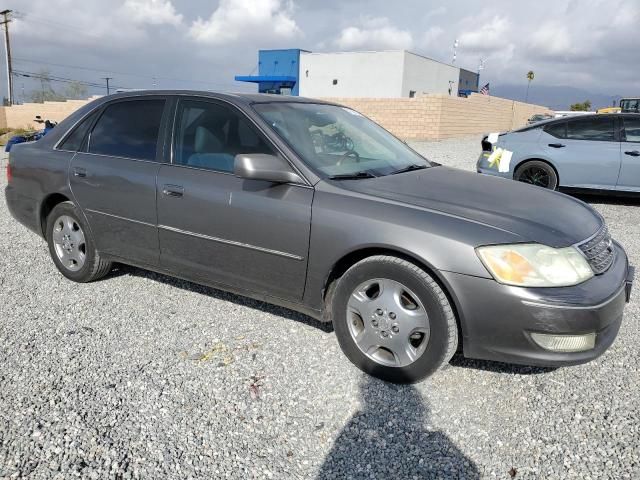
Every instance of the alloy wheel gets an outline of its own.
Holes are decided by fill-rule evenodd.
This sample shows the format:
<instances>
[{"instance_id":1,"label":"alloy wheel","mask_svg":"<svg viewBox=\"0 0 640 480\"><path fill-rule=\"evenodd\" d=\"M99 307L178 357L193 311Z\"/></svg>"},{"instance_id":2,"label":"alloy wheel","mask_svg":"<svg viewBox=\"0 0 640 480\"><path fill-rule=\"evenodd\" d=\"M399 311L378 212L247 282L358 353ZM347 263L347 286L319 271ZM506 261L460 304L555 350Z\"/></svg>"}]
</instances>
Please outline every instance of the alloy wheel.
<instances>
[{"instance_id":1,"label":"alloy wheel","mask_svg":"<svg viewBox=\"0 0 640 480\"><path fill-rule=\"evenodd\" d=\"M550 184L550 176L548 171L543 168L536 166L531 166L522 171L518 179L519 181L546 188L549 188Z\"/></svg>"},{"instance_id":2,"label":"alloy wheel","mask_svg":"<svg viewBox=\"0 0 640 480\"><path fill-rule=\"evenodd\" d=\"M428 313L416 294L403 284L394 280L379 278L361 283L350 295L347 306L347 319L350 333L355 343L362 353L372 360L382 365L396 367L405 367L415 362L424 352L429 341L430 330Z\"/></svg>"},{"instance_id":3,"label":"alloy wheel","mask_svg":"<svg viewBox=\"0 0 640 480\"><path fill-rule=\"evenodd\" d=\"M84 266L86 259L86 242L85 235L79 223L73 217L66 215L62 215L56 219L53 225L52 237L56 254L62 265L67 269L74 272L78 271Z\"/></svg>"}]
</instances>

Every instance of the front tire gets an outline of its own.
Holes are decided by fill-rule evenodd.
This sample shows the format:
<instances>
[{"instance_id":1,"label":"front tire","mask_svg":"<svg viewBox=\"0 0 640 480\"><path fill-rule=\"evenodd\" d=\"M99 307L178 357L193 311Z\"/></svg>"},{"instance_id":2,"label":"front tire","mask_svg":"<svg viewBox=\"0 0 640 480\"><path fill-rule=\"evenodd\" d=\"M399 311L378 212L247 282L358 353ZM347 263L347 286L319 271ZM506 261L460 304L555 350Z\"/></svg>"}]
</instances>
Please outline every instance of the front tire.
<instances>
[{"instance_id":1,"label":"front tire","mask_svg":"<svg viewBox=\"0 0 640 480\"><path fill-rule=\"evenodd\" d=\"M558 177L553 167L544 161L536 160L530 160L532 161L527 161L518 167L514 173L514 180L545 188L552 190L556 190L558 186Z\"/></svg>"},{"instance_id":2,"label":"front tire","mask_svg":"<svg viewBox=\"0 0 640 480\"><path fill-rule=\"evenodd\" d=\"M353 265L339 280L330 300L335 332L342 351L355 365L368 374L393 383L413 383L426 378L448 362L457 349L458 339L456 319L446 295L430 275L411 262L393 256L372 256Z\"/></svg>"},{"instance_id":3,"label":"front tire","mask_svg":"<svg viewBox=\"0 0 640 480\"><path fill-rule=\"evenodd\" d=\"M50 254L56 267L65 277L76 282L84 283L94 281L107 275L111 269L112 263L101 258L99 253L96 249L88 228L81 215L72 202L67 201L56 205L47 217L46 234Z\"/></svg>"}]
</instances>

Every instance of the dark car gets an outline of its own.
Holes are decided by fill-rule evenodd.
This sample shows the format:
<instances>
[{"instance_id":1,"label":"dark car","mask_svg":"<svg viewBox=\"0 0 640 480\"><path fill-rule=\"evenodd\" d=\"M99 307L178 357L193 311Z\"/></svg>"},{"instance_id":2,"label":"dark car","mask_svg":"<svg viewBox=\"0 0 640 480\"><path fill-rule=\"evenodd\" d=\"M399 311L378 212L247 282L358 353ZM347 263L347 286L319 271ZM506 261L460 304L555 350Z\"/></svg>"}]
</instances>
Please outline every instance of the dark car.
<instances>
[{"instance_id":1,"label":"dark car","mask_svg":"<svg viewBox=\"0 0 640 480\"><path fill-rule=\"evenodd\" d=\"M553 116L549 114L534 114L534 115L530 117L527 121L529 125L553 118Z\"/></svg>"},{"instance_id":2,"label":"dark car","mask_svg":"<svg viewBox=\"0 0 640 480\"><path fill-rule=\"evenodd\" d=\"M321 101L290 97L170 91L128 93L104 97L77 111L40 141L15 146L8 169L7 203L14 217L47 240L52 259L63 275L80 283L106 276L113 262L121 262L206 284L294 309L333 324L340 346L351 361L365 371L392 382L412 382L425 377L447 362L458 348L468 357L526 364L559 366L586 362L603 353L615 339L629 295L633 270L622 247L611 239L602 217L585 203L556 192L432 164L373 122L353 110Z\"/></svg>"}]
</instances>

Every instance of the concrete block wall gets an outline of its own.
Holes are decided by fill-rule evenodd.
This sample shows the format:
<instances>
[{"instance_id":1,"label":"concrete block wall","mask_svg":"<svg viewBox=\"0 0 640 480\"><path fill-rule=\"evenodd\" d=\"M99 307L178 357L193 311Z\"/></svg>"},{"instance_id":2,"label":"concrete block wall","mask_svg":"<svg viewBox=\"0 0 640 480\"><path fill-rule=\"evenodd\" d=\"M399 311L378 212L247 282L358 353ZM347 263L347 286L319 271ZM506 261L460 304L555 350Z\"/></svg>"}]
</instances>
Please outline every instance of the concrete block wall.
<instances>
[{"instance_id":1,"label":"concrete block wall","mask_svg":"<svg viewBox=\"0 0 640 480\"><path fill-rule=\"evenodd\" d=\"M547 107L508 100L503 98L472 94L469 98L454 97L446 95L427 95L414 98L324 98L327 100L342 104L354 109L371 118L400 138L408 140L435 140L459 137L496 131L506 131L526 125L528 117L538 113L552 113Z\"/></svg>"},{"instance_id":2,"label":"concrete block wall","mask_svg":"<svg viewBox=\"0 0 640 480\"><path fill-rule=\"evenodd\" d=\"M350 107L371 118L402 139L411 140L434 140L459 137L496 131L505 131L525 125L528 118L537 113L553 113L545 107L495 97L473 94L468 98L463 98L437 94L420 96L413 98L329 98L325 99ZM0 107L0 127L20 128L39 127L33 120L37 114L44 119L59 121L97 97L85 100L70 100L62 102L29 103L8 107Z\"/></svg>"},{"instance_id":3,"label":"concrete block wall","mask_svg":"<svg viewBox=\"0 0 640 480\"><path fill-rule=\"evenodd\" d=\"M43 120L47 119L59 122L75 111L98 97L96 96L85 100L54 101L41 103L27 103L6 107L0 107L0 128L33 128L37 129L42 127L33 120L39 114Z\"/></svg>"}]
</instances>

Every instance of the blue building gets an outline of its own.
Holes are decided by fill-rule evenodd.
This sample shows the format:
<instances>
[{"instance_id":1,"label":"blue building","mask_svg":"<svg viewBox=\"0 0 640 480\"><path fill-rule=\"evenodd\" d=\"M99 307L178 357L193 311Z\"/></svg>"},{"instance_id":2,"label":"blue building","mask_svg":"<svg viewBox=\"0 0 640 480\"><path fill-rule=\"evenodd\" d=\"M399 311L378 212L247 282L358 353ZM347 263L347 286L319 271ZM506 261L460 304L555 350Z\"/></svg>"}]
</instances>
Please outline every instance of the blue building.
<instances>
[{"instance_id":1,"label":"blue building","mask_svg":"<svg viewBox=\"0 0 640 480\"><path fill-rule=\"evenodd\" d=\"M258 61L258 74L246 76L239 75L235 76L235 81L249 82L258 84L259 93L267 93L299 95L299 86L300 54L307 51L299 49L283 49L281 50L260 50Z\"/></svg>"}]
</instances>

